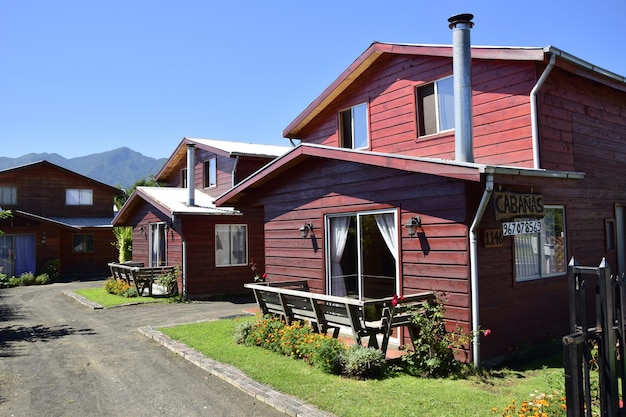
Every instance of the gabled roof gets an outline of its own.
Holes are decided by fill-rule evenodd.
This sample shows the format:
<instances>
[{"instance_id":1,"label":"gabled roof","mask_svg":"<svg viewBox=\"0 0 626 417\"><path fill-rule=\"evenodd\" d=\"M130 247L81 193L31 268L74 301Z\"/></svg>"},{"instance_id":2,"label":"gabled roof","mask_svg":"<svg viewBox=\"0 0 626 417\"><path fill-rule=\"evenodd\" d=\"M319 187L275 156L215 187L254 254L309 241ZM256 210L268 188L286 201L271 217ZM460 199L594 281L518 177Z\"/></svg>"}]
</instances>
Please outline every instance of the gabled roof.
<instances>
[{"instance_id":1,"label":"gabled roof","mask_svg":"<svg viewBox=\"0 0 626 417\"><path fill-rule=\"evenodd\" d=\"M217 208L214 203L214 198L196 189L194 193L194 205L190 207L187 203L188 197L188 189L175 187L137 187L114 219L113 224L117 226L122 225L130 216L134 208L143 201L147 202L156 207L162 212L171 218L181 214L200 215L240 215L240 212L231 208Z\"/></svg>"},{"instance_id":2,"label":"gabled roof","mask_svg":"<svg viewBox=\"0 0 626 417\"><path fill-rule=\"evenodd\" d=\"M156 175L156 179L169 175L174 167L182 160L186 159L187 145L192 144L198 148L204 150L220 155L233 158L238 157L263 158L270 160L286 153L292 147L286 146L268 145L253 143L230 141L210 139L189 138L185 136L178 146L164 165L160 172Z\"/></svg>"},{"instance_id":3,"label":"gabled roof","mask_svg":"<svg viewBox=\"0 0 626 417\"><path fill-rule=\"evenodd\" d=\"M123 191L117 188L101 182L76 172L52 163L46 160L42 160L18 166L0 170L0 176L4 173L21 170L27 170L30 168L35 167L39 165L45 166L62 171L81 178L98 185L98 186L110 189L116 194L122 193Z\"/></svg>"},{"instance_id":4,"label":"gabled roof","mask_svg":"<svg viewBox=\"0 0 626 417\"><path fill-rule=\"evenodd\" d=\"M302 129L316 116L346 89L384 54L427 56L452 57L452 45L398 44L374 42L328 87L283 130L283 136L287 138L298 138ZM543 48L535 47L506 47L484 46L471 46L471 54L473 59L515 60L547 62L552 54L567 63L570 70L572 66L593 72L599 78L603 78L626 86L626 77L611 72L591 64L552 46Z\"/></svg>"},{"instance_id":5,"label":"gabled roof","mask_svg":"<svg viewBox=\"0 0 626 417\"><path fill-rule=\"evenodd\" d=\"M290 169L303 163L310 158L319 158L349 162L401 170L409 172L421 173L475 182L481 182L486 174L536 177L582 179L585 174L578 172L554 171L538 169L506 166L489 165L440 159L409 156L350 149L305 143L302 143L286 154L268 164L219 197L215 201L215 206L236 206L240 199L251 193L260 186L282 175Z\"/></svg>"}]
</instances>

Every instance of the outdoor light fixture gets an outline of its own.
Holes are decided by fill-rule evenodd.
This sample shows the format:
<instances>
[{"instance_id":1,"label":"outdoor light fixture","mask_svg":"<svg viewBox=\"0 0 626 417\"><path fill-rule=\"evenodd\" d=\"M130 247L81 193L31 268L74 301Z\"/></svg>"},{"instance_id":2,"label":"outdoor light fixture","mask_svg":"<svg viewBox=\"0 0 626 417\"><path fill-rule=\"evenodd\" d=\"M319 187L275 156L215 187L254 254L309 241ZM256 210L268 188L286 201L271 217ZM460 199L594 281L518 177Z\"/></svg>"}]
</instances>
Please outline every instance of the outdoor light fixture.
<instances>
[{"instance_id":1,"label":"outdoor light fixture","mask_svg":"<svg viewBox=\"0 0 626 417\"><path fill-rule=\"evenodd\" d=\"M302 238L307 238L309 234L313 229L313 227L312 223L306 223L302 226L301 226L299 230L300 230Z\"/></svg>"},{"instance_id":2,"label":"outdoor light fixture","mask_svg":"<svg viewBox=\"0 0 626 417\"><path fill-rule=\"evenodd\" d=\"M143 235L145 234L145 228L143 225L138 228L140 229L138 229L140 234Z\"/></svg>"},{"instance_id":3,"label":"outdoor light fixture","mask_svg":"<svg viewBox=\"0 0 626 417\"><path fill-rule=\"evenodd\" d=\"M405 225L407 232L410 237L412 237L416 234L417 230L417 228L421 228L422 224L421 222L421 218L418 216L414 217L412 217Z\"/></svg>"},{"instance_id":4,"label":"outdoor light fixture","mask_svg":"<svg viewBox=\"0 0 626 417\"><path fill-rule=\"evenodd\" d=\"M46 233L47 232L43 232L42 235L40 242L43 245L45 245L47 240Z\"/></svg>"}]
</instances>

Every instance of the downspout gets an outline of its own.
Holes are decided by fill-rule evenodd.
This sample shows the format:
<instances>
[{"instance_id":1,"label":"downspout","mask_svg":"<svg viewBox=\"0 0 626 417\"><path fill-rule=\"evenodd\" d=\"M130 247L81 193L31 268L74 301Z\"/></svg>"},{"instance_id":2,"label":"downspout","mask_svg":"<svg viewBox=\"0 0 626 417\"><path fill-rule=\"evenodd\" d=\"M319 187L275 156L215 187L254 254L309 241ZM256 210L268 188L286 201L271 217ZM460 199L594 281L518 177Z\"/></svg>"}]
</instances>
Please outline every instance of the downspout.
<instances>
[{"instance_id":1,"label":"downspout","mask_svg":"<svg viewBox=\"0 0 626 417\"><path fill-rule=\"evenodd\" d=\"M181 263L182 263L181 271L182 277L182 288L181 292L183 299L187 299L187 259L186 244L186 240L182 231L182 222L177 218L175 213L173 213L171 219L175 229L181 238L182 246L182 253L181 255L182 259Z\"/></svg>"},{"instance_id":2,"label":"downspout","mask_svg":"<svg viewBox=\"0 0 626 417\"><path fill-rule=\"evenodd\" d=\"M534 169L541 169L539 150L539 130L538 125L537 102L537 94L545 82L548 76L555 65L556 55L551 53L550 61L530 93L530 109L531 113L532 135L533 157Z\"/></svg>"},{"instance_id":3,"label":"downspout","mask_svg":"<svg viewBox=\"0 0 626 417\"><path fill-rule=\"evenodd\" d=\"M479 306L478 263L478 229L491 196L493 189L493 174L488 174L486 179L484 191L474 219L470 227L470 274L471 296L471 329L473 336L472 342L473 362L475 367L480 367L480 335L478 331L480 327Z\"/></svg>"}]
</instances>

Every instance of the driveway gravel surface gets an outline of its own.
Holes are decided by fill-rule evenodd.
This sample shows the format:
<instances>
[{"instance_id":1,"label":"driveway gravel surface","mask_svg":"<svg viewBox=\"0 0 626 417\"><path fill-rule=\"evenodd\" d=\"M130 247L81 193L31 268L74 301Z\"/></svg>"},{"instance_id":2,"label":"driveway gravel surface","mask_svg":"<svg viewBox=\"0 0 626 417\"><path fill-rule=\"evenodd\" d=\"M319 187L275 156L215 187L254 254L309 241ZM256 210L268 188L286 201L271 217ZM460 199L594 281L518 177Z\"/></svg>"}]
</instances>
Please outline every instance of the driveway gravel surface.
<instances>
[{"instance_id":1,"label":"driveway gravel surface","mask_svg":"<svg viewBox=\"0 0 626 417\"><path fill-rule=\"evenodd\" d=\"M167 349L137 330L213 319L241 314L245 308L255 307L255 302L212 301L172 304L145 304L103 309L93 309L68 296L67 292L76 289L102 286L103 280L56 283L51 285L0 289L0 415L21 417L42 416L248 416L268 417L291 414L289 410L280 410L266 404L253 395L249 395L234 381L228 382L194 363L172 349ZM273 393L276 399L282 394ZM243 384L248 383L242 375Z\"/></svg>"}]
</instances>

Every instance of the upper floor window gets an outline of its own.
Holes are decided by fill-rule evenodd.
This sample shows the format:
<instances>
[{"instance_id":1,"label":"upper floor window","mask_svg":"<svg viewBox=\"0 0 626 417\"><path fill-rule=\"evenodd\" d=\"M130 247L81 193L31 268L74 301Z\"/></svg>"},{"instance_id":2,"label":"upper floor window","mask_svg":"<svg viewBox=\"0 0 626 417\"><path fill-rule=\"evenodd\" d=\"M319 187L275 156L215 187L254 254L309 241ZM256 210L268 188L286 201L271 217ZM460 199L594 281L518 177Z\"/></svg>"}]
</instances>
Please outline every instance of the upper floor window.
<instances>
[{"instance_id":1,"label":"upper floor window","mask_svg":"<svg viewBox=\"0 0 626 417\"><path fill-rule=\"evenodd\" d=\"M181 188L187 188L187 168L183 168L180 172L180 178Z\"/></svg>"},{"instance_id":2,"label":"upper floor window","mask_svg":"<svg viewBox=\"0 0 626 417\"><path fill-rule=\"evenodd\" d=\"M216 186L217 182L216 173L217 175L216 166L216 158L212 157L204 162L204 187L206 188Z\"/></svg>"},{"instance_id":3,"label":"upper floor window","mask_svg":"<svg viewBox=\"0 0 626 417\"><path fill-rule=\"evenodd\" d=\"M17 187L9 186L0 186L0 206L5 205L17 205Z\"/></svg>"},{"instance_id":4,"label":"upper floor window","mask_svg":"<svg viewBox=\"0 0 626 417\"><path fill-rule=\"evenodd\" d=\"M565 222L565 211L563 206L544 206L545 214L542 220L539 233L519 234L514 236L515 263L517 281L523 281L542 278L567 272L566 271Z\"/></svg>"},{"instance_id":5,"label":"upper floor window","mask_svg":"<svg viewBox=\"0 0 626 417\"><path fill-rule=\"evenodd\" d=\"M66 189L66 205L93 205L93 189Z\"/></svg>"},{"instance_id":6,"label":"upper floor window","mask_svg":"<svg viewBox=\"0 0 626 417\"><path fill-rule=\"evenodd\" d=\"M437 133L454 128L454 112L453 77L447 77L428 84L416 88L416 96L418 127L419 136L423 136Z\"/></svg>"},{"instance_id":7,"label":"upper floor window","mask_svg":"<svg viewBox=\"0 0 626 417\"><path fill-rule=\"evenodd\" d=\"M364 103L339 112L339 124L340 146L344 148L357 149L367 148L369 143L368 132L367 104Z\"/></svg>"}]
</instances>

